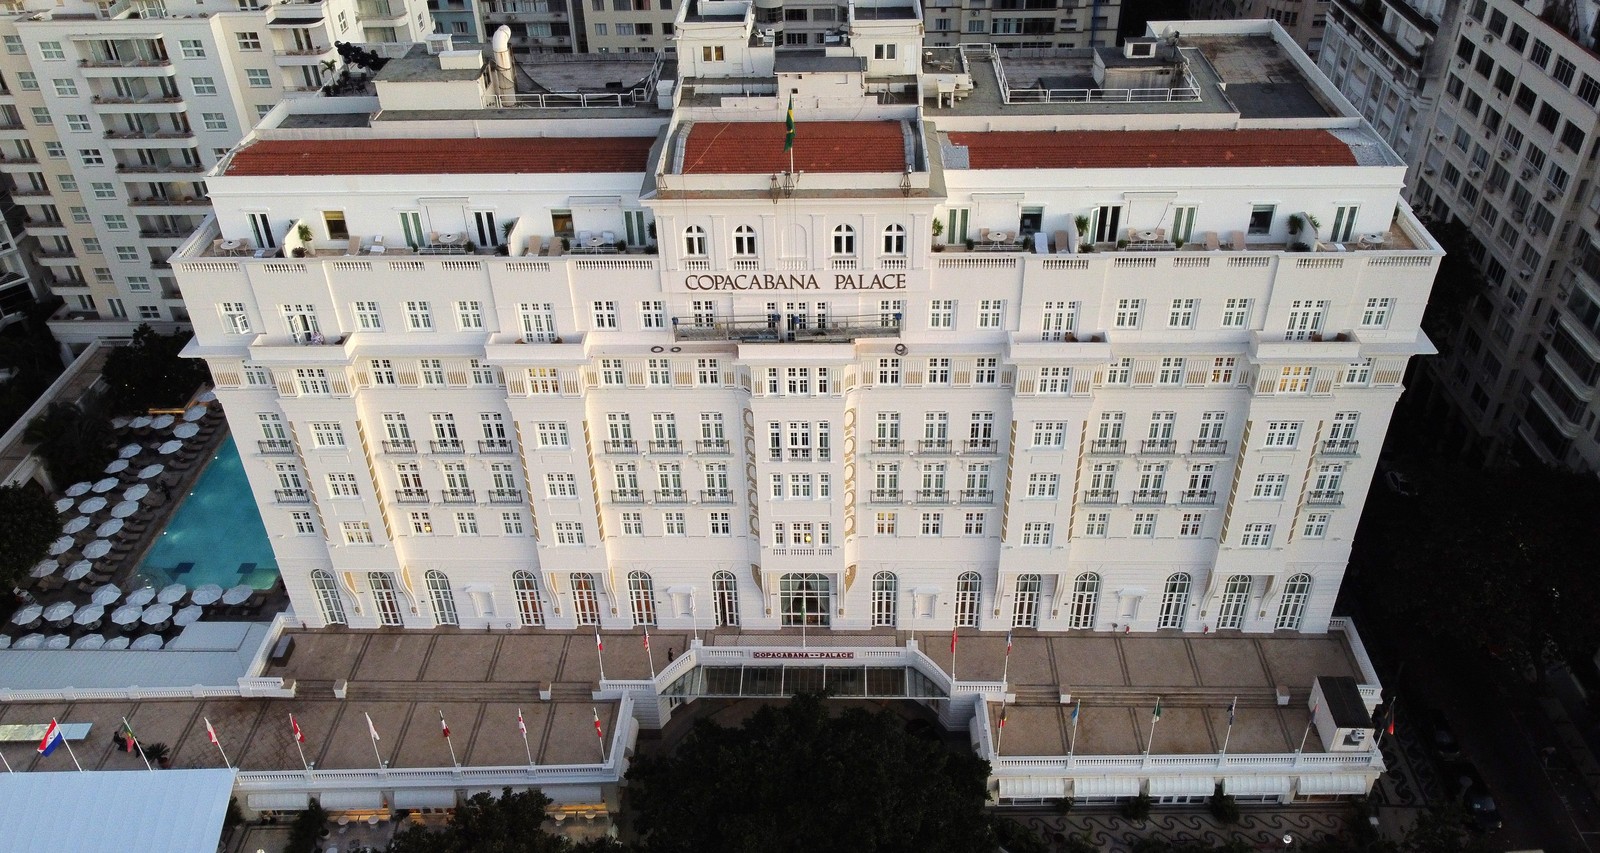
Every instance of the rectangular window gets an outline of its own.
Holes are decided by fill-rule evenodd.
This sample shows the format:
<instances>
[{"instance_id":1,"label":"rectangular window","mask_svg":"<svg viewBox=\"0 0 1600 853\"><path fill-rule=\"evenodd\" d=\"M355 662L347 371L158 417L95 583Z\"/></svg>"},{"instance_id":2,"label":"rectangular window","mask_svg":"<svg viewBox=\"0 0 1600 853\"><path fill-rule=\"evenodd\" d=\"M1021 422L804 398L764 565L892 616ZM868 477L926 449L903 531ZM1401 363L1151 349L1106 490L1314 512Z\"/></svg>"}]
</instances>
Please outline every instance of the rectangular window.
<instances>
[{"instance_id":1,"label":"rectangular window","mask_svg":"<svg viewBox=\"0 0 1600 853\"><path fill-rule=\"evenodd\" d=\"M78 94L78 89L75 81L69 78L54 78L52 82L56 95L63 97L76 97Z\"/></svg>"},{"instance_id":2,"label":"rectangular window","mask_svg":"<svg viewBox=\"0 0 1600 853\"><path fill-rule=\"evenodd\" d=\"M1135 329L1139 327L1141 320L1143 299L1117 299L1116 313L1114 323L1114 328L1125 329Z\"/></svg>"},{"instance_id":3,"label":"rectangular window","mask_svg":"<svg viewBox=\"0 0 1600 853\"><path fill-rule=\"evenodd\" d=\"M1193 328L1196 300L1189 298L1173 299L1169 311L1169 319L1168 324L1169 328L1175 328L1186 329Z\"/></svg>"},{"instance_id":4,"label":"rectangular window","mask_svg":"<svg viewBox=\"0 0 1600 853\"><path fill-rule=\"evenodd\" d=\"M659 300L649 300L641 303L641 327L647 329L660 329L665 328L665 311L664 302Z\"/></svg>"},{"instance_id":5,"label":"rectangular window","mask_svg":"<svg viewBox=\"0 0 1600 853\"><path fill-rule=\"evenodd\" d=\"M347 521L340 524L345 544L352 545L371 545L374 541L369 523L362 521Z\"/></svg>"},{"instance_id":6,"label":"rectangular window","mask_svg":"<svg viewBox=\"0 0 1600 853\"><path fill-rule=\"evenodd\" d=\"M218 309L226 331L231 334L246 334L250 332L251 328L245 304L241 302L224 302L218 304Z\"/></svg>"},{"instance_id":7,"label":"rectangular window","mask_svg":"<svg viewBox=\"0 0 1600 853\"><path fill-rule=\"evenodd\" d=\"M236 34L236 38L239 50L244 51L258 51L262 49L261 41L258 33L254 32L241 32Z\"/></svg>"},{"instance_id":8,"label":"rectangular window","mask_svg":"<svg viewBox=\"0 0 1600 853\"><path fill-rule=\"evenodd\" d=\"M564 472L546 473L546 487L547 495L552 498L577 498L577 491L576 480L573 474Z\"/></svg>"},{"instance_id":9,"label":"rectangular window","mask_svg":"<svg viewBox=\"0 0 1600 853\"><path fill-rule=\"evenodd\" d=\"M1026 496L1031 499L1054 499L1058 496L1059 482L1059 474L1053 473L1030 473L1028 482Z\"/></svg>"},{"instance_id":10,"label":"rectangular window","mask_svg":"<svg viewBox=\"0 0 1600 853\"><path fill-rule=\"evenodd\" d=\"M58 41L40 41L39 45L41 57L46 60L65 60L65 53L62 44Z\"/></svg>"},{"instance_id":11,"label":"rectangular window","mask_svg":"<svg viewBox=\"0 0 1600 853\"><path fill-rule=\"evenodd\" d=\"M1053 524L1046 522L1028 522L1024 524L1021 545L1028 547L1047 547L1051 545L1053 537Z\"/></svg>"},{"instance_id":12,"label":"rectangular window","mask_svg":"<svg viewBox=\"0 0 1600 853\"><path fill-rule=\"evenodd\" d=\"M205 130L223 132L228 130L228 123L225 114L221 113L207 112L203 112L202 117Z\"/></svg>"},{"instance_id":13,"label":"rectangular window","mask_svg":"<svg viewBox=\"0 0 1600 853\"><path fill-rule=\"evenodd\" d=\"M1252 523L1243 525L1240 542L1240 546L1244 548L1265 549L1271 546L1274 527L1271 523Z\"/></svg>"},{"instance_id":14,"label":"rectangular window","mask_svg":"<svg viewBox=\"0 0 1600 853\"><path fill-rule=\"evenodd\" d=\"M1281 500L1285 492L1287 481L1287 475L1282 473L1265 473L1257 475L1251 497L1260 500Z\"/></svg>"},{"instance_id":15,"label":"rectangular window","mask_svg":"<svg viewBox=\"0 0 1600 853\"><path fill-rule=\"evenodd\" d=\"M979 306L978 328L1001 328L1003 319L1005 300L981 300Z\"/></svg>"},{"instance_id":16,"label":"rectangular window","mask_svg":"<svg viewBox=\"0 0 1600 853\"><path fill-rule=\"evenodd\" d=\"M1248 325L1251 309L1252 300L1248 298L1231 298L1226 300L1224 307L1222 326L1226 328L1243 328Z\"/></svg>"},{"instance_id":17,"label":"rectangular window","mask_svg":"<svg viewBox=\"0 0 1600 853\"><path fill-rule=\"evenodd\" d=\"M406 301L404 305L407 329L411 331L431 331L433 328L430 303L426 301Z\"/></svg>"},{"instance_id":18,"label":"rectangular window","mask_svg":"<svg viewBox=\"0 0 1600 853\"><path fill-rule=\"evenodd\" d=\"M206 52L202 40L194 39L180 39L180 49L182 58L187 59L201 59L206 57Z\"/></svg>"},{"instance_id":19,"label":"rectangular window","mask_svg":"<svg viewBox=\"0 0 1600 853\"><path fill-rule=\"evenodd\" d=\"M1084 533L1088 537L1102 538L1106 536L1109 524L1109 513L1101 512L1092 512L1086 514L1085 528Z\"/></svg>"},{"instance_id":20,"label":"rectangular window","mask_svg":"<svg viewBox=\"0 0 1600 853\"><path fill-rule=\"evenodd\" d=\"M1269 421L1264 443L1265 448L1286 449L1293 449L1297 446L1302 424L1302 422L1278 421Z\"/></svg>"},{"instance_id":21,"label":"rectangular window","mask_svg":"<svg viewBox=\"0 0 1600 853\"><path fill-rule=\"evenodd\" d=\"M618 321L617 306L615 301L594 301L592 305L593 311L593 324L596 329L618 329Z\"/></svg>"},{"instance_id":22,"label":"rectangular window","mask_svg":"<svg viewBox=\"0 0 1600 853\"><path fill-rule=\"evenodd\" d=\"M933 329L948 329L953 328L953 320L955 304L954 300L941 300L937 299L930 302L929 327Z\"/></svg>"},{"instance_id":23,"label":"rectangular window","mask_svg":"<svg viewBox=\"0 0 1600 853\"><path fill-rule=\"evenodd\" d=\"M1382 328L1388 326L1390 313L1393 307L1394 299L1390 298L1368 298L1360 321L1363 327L1371 327Z\"/></svg>"},{"instance_id":24,"label":"rectangular window","mask_svg":"<svg viewBox=\"0 0 1600 853\"><path fill-rule=\"evenodd\" d=\"M311 422L311 428L314 446L320 448L341 448L346 446L341 424L337 422Z\"/></svg>"},{"instance_id":25,"label":"rectangular window","mask_svg":"<svg viewBox=\"0 0 1600 853\"><path fill-rule=\"evenodd\" d=\"M478 301L456 301L455 308L458 326L462 330L482 330L484 326L482 304Z\"/></svg>"},{"instance_id":26,"label":"rectangular window","mask_svg":"<svg viewBox=\"0 0 1600 853\"><path fill-rule=\"evenodd\" d=\"M1305 525L1302 532L1305 538L1318 539L1325 538L1330 518L1330 513L1309 513L1306 517Z\"/></svg>"},{"instance_id":27,"label":"rectangular window","mask_svg":"<svg viewBox=\"0 0 1600 853\"><path fill-rule=\"evenodd\" d=\"M1252 206L1248 226L1248 233L1252 235L1266 235L1270 233L1272 228L1276 206L1272 204L1257 204Z\"/></svg>"},{"instance_id":28,"label":"rectangular window","mask_svg":"<svg viewBox=\"0 0 1600 853\"><path fill-rule=\"evenodd\" d=\"M270 88L272 84L270 72L266 69L254 68L246 69L246 75L248 86L255 88Z\"/></svg>"},{"instance_id":29,"label":"rectangular window","mask_svg":"<svg viewBox=\"0 0 1600 853\"><path fill-rule=\"evenodd\" d=\"M1136 513L1130 533L1132 537L1149 538L1154 537L1157 513Z\"/></svg>"},{"instance_id":30,"label":"rectangular window","mask_svg":"<svg viewBox=\"0 0 1600 853\"><path fill-rule=\"evenodd\" d=\"M217 89L214 77L204 76L192 78L192 85L195 96L213 96L217 94Z\"/></svg>"},{"instance_id":31,"label":"rectangular window","mask_svg":"<svg viewBox=\"0 0 1600 853\"><path fill-rule=\"evenodd\" d=\"M327 480L330 496L335 498L346 497L359 497L359 490L355 475L350 473L328 473Z\"/></svg>"},{"instance_id":32,"label":"rectangular window","mask_svg":"<svg viewBox=\"0 0 1600 853\"><path fill-rule=\"evenodd\" d=\"M1310 366L1287 366L1281 368L1277 388L1277 394L1304 394L1310 392L1310 382L1315 369Z\"/></svg>"},{"instance_id":33,"label":"rectangular window","mask_svg":"<svg viewBox=\"0 0 1600 853\"><path fill-rule=\"evenodd\" d=\"M556 545L584 545L584 534L581 522L555 522L553 526L555 534Z\"/></svg>"},{"instance_id":34,"label":"rectangular window","mask_svg":"<svg viewBox=\"0 0 1600 853\"><path fill-rule=\"evenodd\" d=\"M1181 516L1178 536L1182 538L1196 538L1202 535L1204 517L1203 513L1186 513Z\"/></svg>"},{"instance_id":35,"label":"rectangular window","mask_svg":"<svg viewBox=\"0 0 1600 853\"><path fill-rule=\"evenodd\" d=\"M353 304L353 310L358 330L365 331L382 331L382 325L379 304L375 301L358 301Z\"/></svg>"}]
</instances>

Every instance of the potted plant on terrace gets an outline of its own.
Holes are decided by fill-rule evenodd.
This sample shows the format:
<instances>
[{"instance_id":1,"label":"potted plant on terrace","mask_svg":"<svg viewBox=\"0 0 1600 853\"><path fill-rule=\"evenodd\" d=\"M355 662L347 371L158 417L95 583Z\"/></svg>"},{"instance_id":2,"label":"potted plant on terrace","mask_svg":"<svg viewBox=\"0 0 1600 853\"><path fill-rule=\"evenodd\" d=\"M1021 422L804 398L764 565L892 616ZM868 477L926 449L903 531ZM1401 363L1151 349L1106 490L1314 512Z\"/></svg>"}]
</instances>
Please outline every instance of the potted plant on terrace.
<instances>
[{"instance_id":1,"label":"potted plant on terrace","mask_svg":"<svg viewBox=\"0 0 1600 853\"><path fill-rule=\"evenodd\" d=\"M933 239L933 251L940 252L944 250L944 244L941 238L944 232L944 227L941 219L936 218L932 221L931 232Z\"/></svg>"}]
</instances>

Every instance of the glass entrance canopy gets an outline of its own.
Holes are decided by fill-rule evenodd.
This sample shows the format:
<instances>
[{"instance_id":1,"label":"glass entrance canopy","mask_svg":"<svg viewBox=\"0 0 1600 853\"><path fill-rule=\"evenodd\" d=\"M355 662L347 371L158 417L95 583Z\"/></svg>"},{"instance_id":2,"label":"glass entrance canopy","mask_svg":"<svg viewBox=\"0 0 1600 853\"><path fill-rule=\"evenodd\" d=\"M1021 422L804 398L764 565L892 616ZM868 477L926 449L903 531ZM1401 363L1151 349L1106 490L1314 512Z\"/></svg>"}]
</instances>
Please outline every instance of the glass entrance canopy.
<instances>
[{"instance_id":1,"label":"glass entrance canopy","mask_svg":"<svg viewBox=\"0 0 1600 853\"><path fill-rule=\"evenodd\" d=\"M672 682L665 690L665 695L688 698L730 698L792 696L800 693L827 690L832 696L840 698L943 699L947 697L932 680L913 666L889 667L854 665L825 666L741 665L737 666L699 666Z\"/></svg>"}]
</instances>

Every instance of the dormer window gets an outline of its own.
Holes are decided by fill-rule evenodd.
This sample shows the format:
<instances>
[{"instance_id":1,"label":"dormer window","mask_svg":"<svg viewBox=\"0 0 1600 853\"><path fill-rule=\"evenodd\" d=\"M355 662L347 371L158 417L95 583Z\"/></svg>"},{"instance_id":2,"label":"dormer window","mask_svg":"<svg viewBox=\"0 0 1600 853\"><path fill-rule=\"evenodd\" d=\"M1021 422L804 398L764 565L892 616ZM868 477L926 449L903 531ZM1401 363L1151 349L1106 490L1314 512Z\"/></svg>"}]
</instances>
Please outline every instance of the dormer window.
<instances>
[{"instance_id":1,"label":"dormer window","mask_svg":"<svg viewBox=\"0 0 1600 853\"><path fill-rule=\"evenodd\" d=\"M906 254L905 239L905 229L900 224L894 224L885 228L883 234L883 254L890 255L902 255Z\"/></svg>"},{"instance_id":2,"label":"dormer window","mask_svg":"<svg viewBox=\"0 0 1600 853\"><path fill-rule=\"evenodd\" d=\"M704 256L708 254L707 249L706 234L703 228L699 226L691 226L684 231L684 251L686 256Z\"/></svg>"},{"instance_id":3,"label":"dormer window","mask_svg":"<svg viewBox=\"0 0 1600 853\"><path fill-rule=\"evenodd\" d=\"M846 225L839 225L833 230L832 239L832 250L834 255L852 255L856 254L855 241L855 233L853 227Z\"/></svg>"},{"instance_id":4,"label":"dormer window","mask_svg":"<svg viewBox=\"0 0 1600 853\"><path fill-rule=\"evenodd\" d=\"M756 232L751 226L743 225L735 229L733 236L733 251L736 256L747 257L754 257L757 253Z\"/></svg>"}]
</instances>

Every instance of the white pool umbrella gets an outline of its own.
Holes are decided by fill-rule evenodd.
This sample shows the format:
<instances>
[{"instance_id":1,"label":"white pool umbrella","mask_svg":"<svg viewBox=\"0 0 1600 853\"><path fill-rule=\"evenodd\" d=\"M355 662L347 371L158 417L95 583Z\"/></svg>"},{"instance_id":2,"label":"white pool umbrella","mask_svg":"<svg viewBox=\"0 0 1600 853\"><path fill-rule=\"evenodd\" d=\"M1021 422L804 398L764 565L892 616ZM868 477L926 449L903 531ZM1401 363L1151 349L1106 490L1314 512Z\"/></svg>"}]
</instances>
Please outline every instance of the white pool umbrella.
<instances>
[{"instance_id":1,"label":"white pool umbrella","mask_svg":"<svg viewBox=\"0 0 1600 853\"><path fill-rule=\"evenodd\" d=\"M103 539L111 537L121 532L125 524L123 520L119 518L114 518L100 525L96 530L96 536Z\"/></svg>"},{"instance_id":2,"label":"white pool umbrella","mask_svg":"<svg viewBox=\"0 0 1600 853\"><path fill-rule=\"evenodd\" d=\"M207 407L200 405L189 408L183 415L184 420L190 422L198 421L204 417L208 411Z\"/></svg>"},{"instance_id":3,"label":"white pool umbrella","mask_svg":"<svg viewBox=\"0 0 1600 853\"><path fill-rule=\"evenodd\" d=\"M164 643L161 637L156 634L149 634L138 637L129 646L129 650L139 650L143 651L152 650L158 650L162 648Z\"/></svg>"},{"instance_id":4,"label":"white pool umbrella","mask_svg":"<svg viewBox=\"0 0 1600 853\"><path fill-rule=\"evenodd\" d=\"M110 424L113 430L120 430L126 428L130 422L130 418L122 416L119 416L111 419Z\"/></svg>"},{"instance_id":5,"label":"white pool umbrella","mask_svg":"<svg viewBox=\"0 0 1600 853\"><path fill-rule=\"evenodd\" d=\"M111 546L110 540L98 539L85 546L82 553L84 557L92 560L96 560L104 557L111 552Z\"/></svg>"},{"instance_id":6,"label":"white pool umbrella","mask_svg":"<svg viewBox=\"0 0 1600 853\"><path fill-rule=\"evenodd\" d=\"M64 650L70 647L71 639L67 634L56 634L48 637L44 643L43 648L51 650Z\"/></svg>"},{"instance_id":7,"label":"white pool umbrella","mask_svg":"<svg viewBox=\"0 0 1600 853\"><path fill-rule=\"evenodd\" d=\"M88 575L93 567L93 563L88 560L78 560L67 567L62 577L68 581L74 581L79 580Z\"/></svg>"},{"instance_id":8,"label":"white pool umbrella","mask_svg":"<svg viewBox=\"0 0 1600 853\"><path fill-rule=\"evenodd\" d=\"M30 571L30 577L37 578L42 578L47 577L55 572L59 567L58 561L54 559L48 559L38 562Z\"/></svg>"},{"instance_id":9,"label":"white pool umbrella","mask_svg":"<svg viewBox=\"0 0 1600 853\"><path fill-rule=\"evenodd\" d=\"M162 455L169 455L175 453L183 447L183 442L176 440L171 440L162 444L157 448L157 452Z\"/></svg>"},{"instance_id":10,"label":"white pool umbrella","mask_svg":"<svg viewBox=\"0 0 1600 853\"><path fill-rule=\"evenodd\" d=\"M143 483L137 483L130 487L124 492L123 496L126 501L137 501L141 500L150 493L150 485Z\"/></svg>"},{"instance_id":11,"label":"white pool umbrella","mask_svg":"<svg viewBox=\"0 0 1600 853\"><path fill-rule=\"evenodd\" d=\"M35 603L31 603L25 605L14 612L11 621L16 624L21 625L25 625L33 622L38 619L42 613L43 609L42 605Z\"/></svg>"},{"instance_id":12,"label":"white pool umbrella","mask_svg":"<svg viewBox=\"0 0 1600 853\"><path fill-rule=\"evenodd\" d=\"M71 497L79 497L89 492L92 486L92 482L84 481L69 486L64 492L65 495Z\"/></svg>"},{"instance_id":13,"label":"white pool umbrella","mask_svg":"<svg viewBox=\"0 0 1600 853\"><path fill-rule=\"evenodd\" d=\"M151 587L143 587L128 594L125 603L142 606L154 600L156 591Z\"/></svg>"},{"instance_id":14,"label":"white pool umbrella","mask_svg":"<svg viewBox=\"0 0 1600 853\"><path fill-rule=\"evenodd\" d=\"M92 490L97 494L102 494L115 488L118 484L118 480L113 477L107 477L98 481L93 485Z\"/></svg>"},{"instance_id":15,"label":"white pool umbrella","mask_svg":"<svg viewBox=\"0 0 1600 853\"><path fill-rule=\"evenodd\" d=\"M71 617L78 607L72 601L59 601L49 605L43 611L42 616L46 621L54 623L63 621Z\"/></svg>"},{"instance_id":16,"label":"white pool umbrella","mask_svg":"<svg viewBox=\"0 0 1600 853\"><path fill-rule=\"evenodd\" d=\"M181 423L173 429L173 435L179 439L187 439L193 437L199 433L199 427L193 423Z\"/></svg>"},{"instance_id":17,"label":"white pool umbrella","mask_svg":"<svg viewBox=\"0 0 1600 853\"><path fill-rule=\"evenodd\" d=\"M237 605L242 603L248 599L254 592L254 588L247 584L240 584L230 588L224 592L221 598L221 602L226 605Z\"/></svg>"},{"instance_id":18,"label":"white pool umbrella","mask_svg":"<svg viewBox=\"0 0 1600 853\"><path fill-rule=\"evenodd\" d=\"M150 428L159 430L168 428L174 423L175 419L172 415L161 415L154 418L150 424Z\"/></svg>"},{"instance_id":19,"label":"white pool umbrella","mask_svg":"<svg viewBox=\"0 0 1600 853\"><path fill-rule=\"evenodd\" d=\"M58 499L55 503L55 508L58 513L64 513L71 509L76 503L75 498L66 497Z\"/></svg>"},{"instance_id":20,"label":"white pool umbrella","mask_svg":"<svg viewBox=\"0 0 1600 853\"><path fill-rule=\"evenodd\" d=\"M126 470L129 466L128 460L119 458L109 463L104 469L104 473L111 474L117 474Z\"/></svg>"},{"instance_id":21,"label":"white pool umbrella","mask_svg":"<svg viewBox=\"0 0 1600 853\"><path fill-rule=\"evenodd\" d=\"M155 477L162 473L165 469L164 465L157 463L153 463L141 469L138 474L138 478L142 480L147 480Z\"/></svg>"},{"instance_id":22,"label":"white pool umbrella","mask_svg":"<svg viewBox=\"0 0 1600 853\"><path fill-rule=\"evenodd\" d=\"M129 648L130 642L129 638L124 636L117 636L106 641L102 648L106 650L121 650Z\"/></svg>"},{"instance_id":23,"label":"white pool umbrella","mask_svg":"<svg viewBox=\"0 0 1600 853\"><path fill-rule=\"evenodd\" d=\"M119 625L127 625L139 621L143 614L144 610L142 606L134 604L125 604L112 612L110 617L112 622Z\"/></svg>"},{"instance_id":24,"label":"white pool umbrella","mask_svg":"<svg viewBox=\"0 0 1600 853\"><path fill-rule=\"evenodd\" d=\"M164 604L173 604L181 600L188 592L188 587L181 583L172 583L161 589L156 598L157 602Z\"/></svg>"},{"instance_id":25,"label":"white pool umbrella","mask_svg":"<svg viewBox=\"0 0 1600 853\"><path fill-rule=\"evenodd\" d=\"M96 496L88 499L80 505L80 511L86 514L91 514L99 511L105 507L108 502L107 498L100 496Z\"/></svg>"},{"instance_id":26,"label":"white pool umbrella","mask_svg":"<svg viewBox=\"0 0 1600 853\"><path fill-rule=\"evenodd\" d=\"M143 623L149 625L157 625L170 620L173 614L173 609L170 604L162 603L157 603L146 608L140 618Z\"/></svg>"},{"instance_id":27,"label":"white pool umbrella","mask_svg":"<svg viewBox=\"0 0 1600 853\"><path fill-rule=\"evenodd\" d=\"M135 429L143 429L148 427L153 419L148 416L137 416L129 423L129 427Z\"/></svg>"},{"instance_id":28,"label":"white pool umbrella","mask_svg":"<svg viewBox=\"0 0 1600 853\"><path fill-rule=\"evenodd\" d=\"M78 533L88 527L91 522L89 517L80 515L70 520L63 525L62 532L69 535Z\"/></svg>"},{"instance_id":29,"label":"white pool umbrella","mask_svg":"<svg viewBox=\"0 0 1600 853\"><path fill-rule=\"evenodd\" d=\"M194 399L196 402L205 403L211 402L217 399L215 392L212 390L207 390L197 395Z\"/></svg>"},{"instance_id":30,"label":"white pool umbrella","mask_svg":"<svg viewBox=\"0 0 1600 853\"><path fill-rule=\"evenodd\" d=\"M100 634L86 634L78 639L71 648L75 650L98 650L105 646L106 640L104 636Z\"/></svg>"},{"instance_id":31,"label":"white pool umbrella","mask_svg":"<svg viewBox=\"0 0 1600 853\"><path fill-rule=\"evenodd\" d=\"M74 543L72 537L68 536L62 536L53 542L50 547L48 553L52 556L58 556L71 549Z\"/></svg>"},{"instance_id":32,"label":"white pool umbrella","mask_svg":"<svg viewBox=\"0 0 1600 853\"><path fill-rule=\"evenodd\" d=\"M0 649L11 648L11 639L9 635L0 635Z\"/></svg>"},{"instance_id":33,"label":"white pool umbrella","mask_svg":"<svg viewBox=\"0 0 1600 853\"><path fill-rule=\"evenodd\" d=\"M119 449L119 457L123 459L130 459L137 455L144 450L144 446L139 443L130 443Z\"/></svg>"},{"instance_id":34,"label":"white pool umbrella","mask_svg":"<svg viewBox=\"0 0 1600 853\"><path fill-rule=\"evenodd\" d=\"M206 605L214 603L222 596L223 590L218 584L208 583L195 588L189 599L195 604Z\"/></svg>"},{"instance_id":35,"label":"white pool umbrella","mask_svg":"<svg viewBox=\"0 0 1600 853\"><path fill-rule=\"evenodd\" d=\"M42 648L45 638L43 634L35 633L31 633L16 641L11 648L18 650L34 650Z\"/></svg>"},{"instance_id":36,"label":"white pool umbrella","mask_svg":"<svg viewBox=\"0 0 1600 853\"><path fill-rule=\"evenodd\" d=\"M198 605L189 605L176 612L173 617L174 625L187 626L199 620L203 612L203 608Z\"/></svg>"},{"instance_id":37,"label":"white pool umbrella","mask_svg":"<svg viewBox=\"0 0 1600 853\"><path fill-rule=\"evenodd\" d=\"M114 519L124 519L136 513L140 507L138 501L130 499L122 501L112 507L111 514Z\"/></svg>"},{"instance_id":38,"label":"white pool umbrella","mask_svg":"<svg viewBox=\"0 0 1600 853\"><path fill-rule=\"evenodd\" d=\"M98 605L108 605L116 601L122 594L122 590L114 584L105 584L94 591L91 597L91 603Z\"/></svg>"},{"instance_id":39,"label":"white pool umbrella","mask_svg":"<svg viewBox=\"0 0 1600 853\"><path fill-rule=\"evenodd\" d=\"M73 622L79 625L90 625L102 620L105 614L105 606L94 604L89 604L78 609L73 615Z\"/></svg>"}]
</instances>

